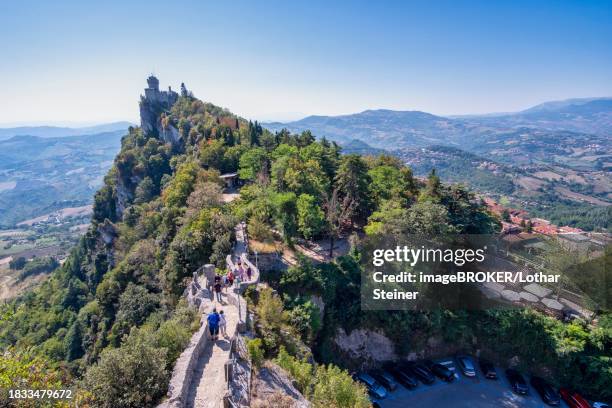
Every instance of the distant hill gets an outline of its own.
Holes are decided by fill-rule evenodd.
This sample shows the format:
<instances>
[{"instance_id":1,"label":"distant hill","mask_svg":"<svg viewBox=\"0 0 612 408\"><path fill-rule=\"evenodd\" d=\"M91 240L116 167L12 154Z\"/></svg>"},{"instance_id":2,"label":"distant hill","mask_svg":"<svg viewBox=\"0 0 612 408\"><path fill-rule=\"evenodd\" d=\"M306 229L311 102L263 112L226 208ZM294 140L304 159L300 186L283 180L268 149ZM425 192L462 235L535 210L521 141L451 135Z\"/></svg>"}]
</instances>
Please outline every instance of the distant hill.
<instances>
[{"instance_id":1,"label":"distant hill","mask_svg":"<svg viewBox=\"0 0 612 408\"><path fill-rule=\"evenodd\" d=\"M342 149L342 153L349 154L372 155L377 155L387 153L384 149L373 148L365 142L354 139L347 143L341 145Z\"/></svg>"},{"instance_id":2,"label":"distant hill","mask_svg":"<svg viewBox=\"0 0 612 408\"><path fill-rule=\"evenodd\" d=\"M90 204L94 193L102 183L102 179L112 164L113 159L119 150L122 136L128 133L126 129L81 136L55 137L15 136L7 140L0 141L0 227L13 225L20 221L66 207Z\"/></svg>"},{"instance_id":3,"label":"distant hill","mask_svg":"<svg viewBox=\"0 0 612 408\"><path fill-rule=\"evenodd\" d=\"M357 139L379 149L413 146L418 145L423 146L441 143L449 143L454 144L470 131L470 125L461 121L442 117L419 111L397 111L382 109L378 110L367 110L363 112L354 114L337 116L310 116L298 121L286 123L268 123L263 125L269 129L277 131L286 128L294 133L309 129L317 136L324 136L341 144L345 144Z\"/></svg>"},{"instance_id":4,"label":"distant hill","mask_svg":"<svg viewBox=\"0 0 612 408\"><path fill-rule=\"evenodd\" d=\"M45 126L29 126L6 128L0 128L0 140L5 140L15 136L34 136L46 138L53 137L62 137L95 134L106 132L120 131L127 131L127 128L133 124L125 121L121 121L87 127L67 127Z\"/></svg>"},{"instance_id":5,"label":"distant hill","mask_svg":"<svg viewBox=\"0 0 612 408\"><path fill-rule=\"evenodd\" d=\"M596 134L600 136L609 136L612 132L612 98L585 98L581 99L571 99L560 101L546 102L520 112L500 115L488 115L467 118L463 120L468 123L499 127L516 127L520 126L552 130L564 130Z\"/></svg>"},{"instance_id":6,"label":"distant hill","mask_svg":"<svg viewBox=\"0 0 612 408\"><path fill-rule=\"evenodd\" d=\"M600 136L609 136L612 132L612 98L585 98L547 102L517 113L492 114L457 117L443 117L419 111L369 110L354 114L335 116L309 116L301 120L284 123L277 122L264 124L268 129L275 131L286 128L294 133L309 129L317 136L324 136L339 143L348 143L356 139L375 147L385 149L435 145L462 146L473 142L477 138L481 143L488 134L503 131L511 131L516 128L535 129L554 131L568 131L594 134Z\"/></svg>"}]
</instances>

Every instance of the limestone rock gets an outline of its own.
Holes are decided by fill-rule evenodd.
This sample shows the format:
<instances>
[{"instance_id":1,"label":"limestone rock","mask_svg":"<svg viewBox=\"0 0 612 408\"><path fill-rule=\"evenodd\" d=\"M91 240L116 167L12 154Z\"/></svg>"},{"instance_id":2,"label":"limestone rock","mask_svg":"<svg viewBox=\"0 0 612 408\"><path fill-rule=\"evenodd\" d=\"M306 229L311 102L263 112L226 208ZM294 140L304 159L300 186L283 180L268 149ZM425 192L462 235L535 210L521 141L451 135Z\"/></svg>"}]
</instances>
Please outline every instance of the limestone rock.
<instances>
[{"instance_id":1,"label":"limestone rock","mask_svg":"<svg viewBox=\"0 0 612 408\"><path fill-rule=\"evenodd\" d=\"M378 332L362 329L354 330L347 334L343 329L339 329L334 339L334 341L339 348L354 358L376 362L388 361L397 359L393 343L389 338Z\"/></svg>"},{"instance_id":2,"label":"limestone rock","mask_svg":"<svg viewBox=\"0 0 612 408\"><path fill-rule=\"evenodd\" d=\"M279 366L271 362L267 361L261 369L257 372L253 382L252 391L252 398L251 407L289 406L293 408L306 408L312 406L294 386L289 375Z\"/></svg>"}]
</instances>

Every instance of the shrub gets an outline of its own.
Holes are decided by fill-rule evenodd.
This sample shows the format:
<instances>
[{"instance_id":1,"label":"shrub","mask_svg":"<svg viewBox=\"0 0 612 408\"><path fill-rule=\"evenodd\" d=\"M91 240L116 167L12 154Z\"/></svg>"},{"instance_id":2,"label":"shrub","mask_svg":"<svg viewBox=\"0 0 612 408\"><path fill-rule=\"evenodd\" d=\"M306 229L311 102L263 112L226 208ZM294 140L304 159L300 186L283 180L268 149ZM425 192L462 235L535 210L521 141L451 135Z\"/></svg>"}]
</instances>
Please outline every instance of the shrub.
<instances>
[{"instance_id":1,"label":"shrub","mask_svg":"<svg viewBox=\"0 0 612 408\"><path fill-rule=\"evenodd\" d=\"M83 380L83 388L91 392L92 400L91 405L95 407L110 408L121 408L152 407L165 394L170 374L166 368L167 349L156 347L151 336L147 336L143 331L134 330L119 348L113 349L106 349L101 353L98 363L88 369Z\"/></svg>"},{"instance_id":2,"label":"shrub","mask_svg":"<svg viewBox=\"0 0 612 408\"><path fill-rule=\"evenodd\" d=\"M262 346L262 340L257 338L248 341L247 346L250 358L254 366L259 368L263 362L264 358L264 352Z\"/></svg>"}]
</instances>

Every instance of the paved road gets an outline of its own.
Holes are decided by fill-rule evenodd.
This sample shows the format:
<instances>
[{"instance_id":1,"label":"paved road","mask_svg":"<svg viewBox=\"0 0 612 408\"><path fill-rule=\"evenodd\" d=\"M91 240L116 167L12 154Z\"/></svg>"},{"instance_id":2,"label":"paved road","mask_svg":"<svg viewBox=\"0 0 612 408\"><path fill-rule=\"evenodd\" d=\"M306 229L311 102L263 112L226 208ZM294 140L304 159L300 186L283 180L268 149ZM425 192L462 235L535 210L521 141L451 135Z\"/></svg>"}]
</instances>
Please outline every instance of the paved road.
<instances>
[{"instance_id":1,"label":"paved road","mask_svg":"<svg viewBox=\"0 0 612 408\"><path fill-rule=\"evenodd\" d=\"M489 408L493 407L512 408L548 408L534 389L530 388L530 394L526 396L520 396L513 393L502 371L498 368L498 375L501 374L501 378L495 381L484 379L479 371L479 379L473 379L467 378L462 375L452 383L448 384L440 380L430 386L420 384L415 390L409 390L400 386L395 392L391 393L385 400L379 401L382 408L403 408L407 407L430 408L443 408L447 407L458 408ZM567 408L563 401L561 407Z\"/></svg>"}]
</instances>

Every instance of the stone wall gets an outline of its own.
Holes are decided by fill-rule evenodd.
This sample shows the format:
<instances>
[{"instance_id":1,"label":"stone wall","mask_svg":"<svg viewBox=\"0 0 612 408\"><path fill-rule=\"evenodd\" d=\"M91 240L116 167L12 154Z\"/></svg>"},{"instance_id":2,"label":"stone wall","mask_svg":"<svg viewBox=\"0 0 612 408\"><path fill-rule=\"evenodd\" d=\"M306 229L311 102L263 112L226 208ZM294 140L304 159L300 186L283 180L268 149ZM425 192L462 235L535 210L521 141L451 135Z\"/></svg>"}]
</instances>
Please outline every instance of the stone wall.
<instances>
[{"instance_id":1,"label":"stone wall","mask_svg":"<svg viewBox=\"0 0 612 408\"><path fill-rule=\"evenodd\" d=\"M184 406L187 395L193 376L196 364L202 352L206 347L209 341L208 334L208 326L205 315L203 315L201 327L192 337L189 344L176 361L168 389L168 399L158 406L158 408L180 408Z\"/></svg>"},{"instance_id":2,"label":"stone wall","mask_svg":"<svg viewBox=\"0 0 612 408\"><path fill-rule=\"evenodd\" d=\"M230 359L227 364L226 371L228 374L228 392L225 398L227 405L238 408L245 408L250 406L251 376L252 366L244 337L237 335L232 343L232 351Z\"/></svg>"},{"instance_id":3,"label":"stone wall","mask_svg":"<svg viewBox=\"0 0 612 408\"><path fill-rule=\"evenodd\" d=\"M185 403L196 365L202 352L206 347L209 340L207 334L208 327L207 322L207 315L214 306L208 284L209 279L214 275L214 265L208 264L202 266L194 273L194 277L184 292L184 296L189 304L197 308L202 314L201 327L192 337L188 346L179 357L174 367L168 390L167 399L157 408L182 408ZM228 302L238 308L239 314L236 333L241 333L246 330L247 310L246 300L241 296L248 286L259 283L260 272L250 261L246 253L242 253L240 258L243 265L250 266L252 271L251 280L241 283L239 287L234 288L234 292L227 292ZM228 255L226 260L228 268L235 268L232 257ZM245 242L237 243L243 246ZM229 383L232 378L226 378ZM248 377L250 382L250 371ZM236 338L231 341L235 342Z\"/></svg>"}]
</instances>

